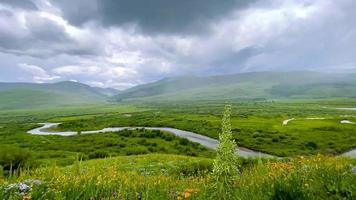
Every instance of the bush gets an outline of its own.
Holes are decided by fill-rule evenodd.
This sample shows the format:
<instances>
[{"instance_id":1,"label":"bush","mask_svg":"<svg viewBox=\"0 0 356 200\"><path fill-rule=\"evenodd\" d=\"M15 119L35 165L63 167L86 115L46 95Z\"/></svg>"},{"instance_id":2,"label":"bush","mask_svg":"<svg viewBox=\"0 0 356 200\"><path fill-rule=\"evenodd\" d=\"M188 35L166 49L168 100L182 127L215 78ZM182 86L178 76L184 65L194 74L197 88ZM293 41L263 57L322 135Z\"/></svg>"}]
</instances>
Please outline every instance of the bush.
<instances>
[{"instance_id":1,"label":"bush","mask_svg":"<svg viewBox=\"0 0 356 200\"><path fill-rule=\"evenodd\" d=\"M130 149L126 150L126 155L133 155L146 154L150 152L145 148L143 146L142 148L140 147L138 147L134 149Z\"/></svg>"},{"instance_id":2,"label":"bush","mask_svg":"<svg viewBox=\"0 0 356 200\"><path fill-rule=\"evenodd\" d=\"M208 173L212 171L213 164L210 160L206 160L206 161L193 162L189 162L178 166L177 173L178 175L189 176L200 176Z\"/></svg>"},{"instance_id":3,"label":"bush","mask_svg":"<svg viewBox=\"0 0 356 200\"><path fill-rule=\"evenodd\" d=\"M165 134L161 134L163 135L161 136L164 140L168 141L172 141L176 138L175 137L173 134L167 133L163 133Z\"/></svg>"},{"instance_id":4,"label":"bush","mask_svg":"<svg viewBox=\"0 0 356 200\"><path fill-rule=\"evenodd\" d=\"M316 143L312 142L308 142L308 144L307 142L305 146L310 149L317 149L317 147L318 147Z\"/></svg>"},{"instance_id":5,"label":"bush","mask_svg":"<svg viewBox=\"0 0 356 200\"><path fill-rule=\"evenodd\" d=\"M275 135L272 139L272 143L273 141L275 143L280 141L279 137L275 137Z\"/></svg>"},{"instance_id":6,"label":"bush","mask_svg":"<svg viewBox=\"0 0 356 200\"><path fill-rule=\"evenodd\" d=\"M89 153L89 159L102 158L108 157L109 155L107 152L103 151L99 151L101 150Z\"/></svg>"},{"instance_id":7,"label":"bush","mask_svg":"<svg viewBox=\"0 0 356 200\"><path fill-rule=\"evenodd\" d=\"M184 146L188 145L189 141L188 139L184 138L179 138L179 144Z\"/></svg>"},{"instance_id":8,"label":"bush","mask_svg":"<svg viewBox=\"0 0 356 200\"><path fill-rule=\"evenodd\" d=\"M32 159L32 155L30 151L29 150L15 147L7 146L2 146L0 150L0 164L3 168L3 170L7 171L12 170L16 170L25 167L30 167L34 165L34 163Z\"/></svg>"},{"instance_id":9,"label":"bush","mask_svg":"<svg viewBox=\"0 0 356 200\"><path fill-rule=\"evenodd\" d=\"M304 192L303 187L303 183L296 178L293 178L287 181L282 178L279 178L275 183L274 192L271 199L276 200L302 200L307 199L307 195Z\"/></svg>"}]
</instances>

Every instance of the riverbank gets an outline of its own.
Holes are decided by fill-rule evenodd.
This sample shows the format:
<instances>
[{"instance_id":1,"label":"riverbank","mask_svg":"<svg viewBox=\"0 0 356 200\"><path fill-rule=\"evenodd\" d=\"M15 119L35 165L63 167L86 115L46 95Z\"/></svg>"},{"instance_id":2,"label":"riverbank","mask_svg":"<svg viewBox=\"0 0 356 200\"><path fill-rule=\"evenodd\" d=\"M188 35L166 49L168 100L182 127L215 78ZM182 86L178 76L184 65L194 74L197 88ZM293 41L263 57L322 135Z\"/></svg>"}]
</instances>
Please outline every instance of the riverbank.
<instances>
[{"instance_id":1,"label":"riverbank","mask_svg":"<svg viewBox=\"0 0 356 200\"><path fill-rule=\"evenodd\" d=\"M215 149L219 144L218 140L202 135L188 131L173 128L165 127L143 127L137 126L139 127L110 127L99 130L83 131L79 134L94 134L112 132L118 132L127 129L140 129L144 128L150 130L157 130L169 132L179 137L185 138L193 142L195 142L212 149ZM69 131L55 132L50 130L62 123L39 123L44 126L42 126L28 131L27 133L37 135L50 135L71 136L78 135L78 132L73 131ZM278 157L273 155L272 155L242 147L238 147L237 151L240 156L245 157ZM341 156L356 157L356 149L351 150L341 154Z\"/></svg>"},{"instance_id":2,"label":"riverbank","mask_svg":"<svg viewBox=\"0 0 356 200\"><path fill-rule=\"evenodd\" d=\"M142 129L142 128L150 130L157 130L169 132L179 137L185 138L189 140L200 144L206 147L213 149L217 148L218 144L219 144L218 140L202 135L195 133L183 130L173 128L165 127L143 127L137 126L139 127L110 127L99 130L83 131L79 134L95 134L113 132L118 132L127 129ZM73 131L55 132L50 130L62 123L39 123L44 126L42 126L28 131L27 133L35 135L50 135L71 136L78 135L78 132ZM246 148L242 147L238 147L237 151L240 156L245 157L276 157L276 156L256 151Z\"/></svg>"}]
</instances>

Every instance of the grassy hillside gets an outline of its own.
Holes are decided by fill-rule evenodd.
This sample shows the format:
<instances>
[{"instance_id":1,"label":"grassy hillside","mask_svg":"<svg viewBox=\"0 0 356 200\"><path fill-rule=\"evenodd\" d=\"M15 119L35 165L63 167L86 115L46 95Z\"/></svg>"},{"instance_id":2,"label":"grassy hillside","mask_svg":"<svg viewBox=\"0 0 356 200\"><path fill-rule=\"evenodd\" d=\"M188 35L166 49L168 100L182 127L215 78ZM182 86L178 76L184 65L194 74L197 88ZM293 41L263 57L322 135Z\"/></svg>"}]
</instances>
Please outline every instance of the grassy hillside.
<instances>
[{"instance_id":1,"label":"grassy hillside","mask_svg":"<svg viewBox=\"0 0 356 200\"><path fill-rule=\"evenodd\" d=\"M78 161L74 165L66 167L49 167L23 171L19 174L6 178L0 177L0 199L125 199L129 200L136 199L158 200L209 199L220 199L224 193L211 189L214 183L211 175L212 159L159 154L139 156L129 156L101 159L82 162ZM240 167L241 174L234 178L231 193L233 199L249 200L256 199L354 199L356 189L354 183L356 176L352 171L354 161L342 158L333 158L316 156L308 158L298 158L293 160L265 161L239 160L246 163Z\"/></svg>"},{"instance_id":2,"label":"grassy hillside","mask_svg":"<svg viewBox=\"0 0 356 200\"><path fill-rule=\"evenodd\" d=\"M74 94L65 93L52 91L43 90L27 89L13 89L1 92L0 93L0 109L10 109L29 108L33 108L35 107L40 108L44 108L48 107L57 106L81 104L87 104L96 103L100 101L96 99L82 97Z\"/></svg>"},{"instance_id":3,"label":"grassy hillside","mask_svg":"<svg viewBox=\"0 0 356 200\"><path fill-rule=\"evenodd\" d=\"M298 72L257 72L218 76L206 77L186 77L166 78L156 82L134 87L122 92L116 96L116 99L121 100L129 99L129 101L134 100L159 101L170 100L197 100L201 99L205 100L228 99L243 99L266 98L300 98L335 97L356 97L356 83L355 74L332 74L303 71Z\"/></svg>"},{"instance_id":4,"label":"grassy hillside","mask_svg":"<svg viewBox=\"0 0 356 200\"><path fill-rule=\"evenodd\" d=\"M66 82L62 82L50 84L19 83L0 83L0 109L15 109L49 107L67 105L90 104L101 102L105 101L108 96L108 92L114 92L114 90L108 89L93 88L87 85L79 83L67 81Z\"/></svg>"}]
</instances>

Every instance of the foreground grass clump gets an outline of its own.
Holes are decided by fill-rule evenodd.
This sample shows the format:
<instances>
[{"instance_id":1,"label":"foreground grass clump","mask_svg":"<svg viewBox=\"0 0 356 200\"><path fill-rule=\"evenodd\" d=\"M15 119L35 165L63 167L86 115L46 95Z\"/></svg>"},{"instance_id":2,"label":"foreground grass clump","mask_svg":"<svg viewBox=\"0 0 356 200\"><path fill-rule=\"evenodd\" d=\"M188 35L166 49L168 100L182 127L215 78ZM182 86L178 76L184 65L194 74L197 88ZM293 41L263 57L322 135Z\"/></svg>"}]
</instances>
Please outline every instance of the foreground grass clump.
<instances>
[{"instance_id":1,"label":"foreground grass clump","mask_svg":"<svg viewBox=\"0 0 356 200\"><path fill-rule=\"evenodd\" d=\"M156 154L136 156L127 156L79 162L71 166L65 167L54 167L42 168L31 171L23 171L17 176L8 177L0 179L0 199L19 199L23 198L32 199L214 199L216 191L211 189L211 184L214 182L211 173L213 163L212 159ZM356 199L356 174L352 170L355 161L342 158L335 158L319 156L305 158L301 157L292 160L270 161L259 162L241 169L241 174L237 175L233 184L232 199Z\"/></svg>"}]
</instances>

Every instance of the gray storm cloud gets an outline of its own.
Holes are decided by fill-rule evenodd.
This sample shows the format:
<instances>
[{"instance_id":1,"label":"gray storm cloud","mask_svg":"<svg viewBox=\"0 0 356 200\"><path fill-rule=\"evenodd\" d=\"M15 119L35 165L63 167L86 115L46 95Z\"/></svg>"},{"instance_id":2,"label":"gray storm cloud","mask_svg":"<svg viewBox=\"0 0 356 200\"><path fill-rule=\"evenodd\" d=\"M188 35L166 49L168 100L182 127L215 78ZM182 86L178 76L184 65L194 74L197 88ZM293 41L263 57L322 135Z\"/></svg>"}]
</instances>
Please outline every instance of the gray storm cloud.
<instances>
[{"instance_id":1,"label":"gray storm cloud","mask_svg":"<svg viewBox=\"0 0 356 200\"><path fill-rule=\"evenodd\" d=\"M247 1L229 0L225 1L211 0L200 0L184 1L162 0L141 1L137 0L108 0L104 1L88 0L31 0L2 0L0 4L0 81L16 81L47 82L63 80L76 80L96 86L115 87L120 89L170 76L183 75L208 75L267 70L314 70L343 71L356 69L356 21L356 3L351 0L334 1L330 0L301 1L291 0Z\"/></svg>"},{"instance_id":2,"label":"gray storm cloud","mask_svg":"<svg viewBox=\"0 0 356 200\"><path fill-rule=\"evenodd\" d=\"M31 1L27 0L2 0L1 3L4 4L8 5L15 8L19 8L31 10L36 10L38 9L36 5Z\"/></svg>"},{"instance_id":3,"label":"gray storm cloud","mask_svg":"<svg viewBox=\"0 0 356 200\"><path fill-rule=\"evenodd\" d=\"M57 0L52 2L61 8L64 17L72 23L76 25L81 25L92 20L99 21L106 26L121 26L130 23L137 23L142 32L154 34L174 34L197 33L202 34L202 31L207 27L210 22L218 19L229 13L238 9L243 9L255 1L235 0L226 0L222 1L216 0L197 0L187 1L165 0L152 0L148 1L136 0L108 0L104 1L96 0L79 0L74 2L70 0Z\"/></svg>"}]
</instances>

